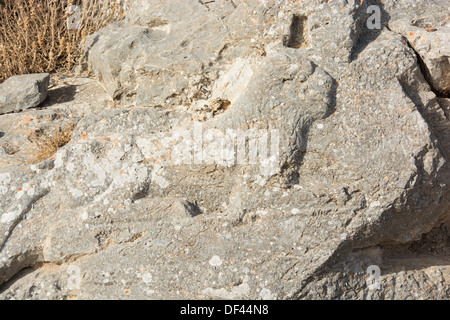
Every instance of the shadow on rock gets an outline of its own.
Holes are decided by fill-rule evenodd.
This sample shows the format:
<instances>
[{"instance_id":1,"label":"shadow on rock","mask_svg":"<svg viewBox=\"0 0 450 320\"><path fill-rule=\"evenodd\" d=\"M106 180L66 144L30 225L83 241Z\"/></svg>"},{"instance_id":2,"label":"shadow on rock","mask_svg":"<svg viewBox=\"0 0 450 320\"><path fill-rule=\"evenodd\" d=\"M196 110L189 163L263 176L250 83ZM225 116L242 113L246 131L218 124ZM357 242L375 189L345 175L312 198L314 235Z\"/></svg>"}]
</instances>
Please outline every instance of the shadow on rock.
<instances>
[{"instance_id":1,"label":"shadow on rock","mask_svg":"<svg viewBox=\"0 0 450 320\"><path fill-rule=\"evenodd\" d=\"M59 87L54 89L50 89L48 93L48 96L46 100L40 107L43 108L49 107L58 104L70 102L74 100L75 99L75 95L77 91L77 86L75 85L65 85L67 86Z\"/></svg>"},{"instance_id":2,"label":"shadow on rock","mask_svg":"<svg viewBox=\"0 0 450 320\"><path fill-rule=\"evenodd\" d=\"M381 16L380 23L380 27L374 26L373 30L369 28L369 24L376 23L376 11L367 10L367 19L365 19L364 25L358 40L354 46L351 55L351 61L357 60L359 55L369 44L377 39L383 30L388 24L391 18L389 14L385 11L384 6L381 2L377 1L371 1L369 4L376 6L380 9Z\"/></svg>"}]
</instances>

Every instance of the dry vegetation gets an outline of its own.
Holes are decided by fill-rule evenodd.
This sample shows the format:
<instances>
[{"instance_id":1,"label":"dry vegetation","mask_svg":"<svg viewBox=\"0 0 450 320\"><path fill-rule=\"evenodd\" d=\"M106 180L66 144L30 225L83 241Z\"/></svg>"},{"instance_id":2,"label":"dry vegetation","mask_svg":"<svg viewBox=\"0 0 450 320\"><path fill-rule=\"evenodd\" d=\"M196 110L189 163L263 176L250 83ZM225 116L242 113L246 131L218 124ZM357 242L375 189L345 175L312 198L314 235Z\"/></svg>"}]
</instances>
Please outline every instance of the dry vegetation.
<instances>
[{"instance_id":1,"label":"dry vegetation","mask_svg":"<svg viewBox=\"0 0 450 320\"><path fill-rule=\"evenodd\" d=\"M80 53L80 46L87 35L91 34L100 28L116 20L123 18L123 13L120 6L121 0L0 0L0 82L13 75L46 72L61 72L71 70L77 61ZM80 7L77 12L67 10L74 5Z\"/></svg>"},{"instance_id":2,"label":"dry vegetation","mask_svg":"<svg viewBox=\"0 0 450 320\"><path fill-rule=\"evenodd\" d=\"M62 147L68 143L72 138L73 131L76 126L76 121L70 121L70 122L57 127L53 127L48 129L44 131L36 131L31 134L28 139L32 142L34 146L30 161L32 163L38 163L44 160L49 158L53 155Z\"/></svg>"}]
</instances>

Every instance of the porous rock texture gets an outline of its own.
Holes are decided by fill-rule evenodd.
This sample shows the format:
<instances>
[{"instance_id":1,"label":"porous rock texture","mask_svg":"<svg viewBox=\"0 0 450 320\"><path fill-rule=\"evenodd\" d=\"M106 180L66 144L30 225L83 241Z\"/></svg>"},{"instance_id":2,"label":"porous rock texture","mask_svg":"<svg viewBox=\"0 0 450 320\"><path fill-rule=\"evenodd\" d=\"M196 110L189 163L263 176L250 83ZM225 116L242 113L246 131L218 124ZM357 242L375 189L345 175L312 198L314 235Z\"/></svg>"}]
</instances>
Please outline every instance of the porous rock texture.
<instances>
[{"instance_id":1,"label":"porous rock texture","mask_svg":"<svg viewBox=\"0 0 450 320\"><path fill-rule=\"evenodd\" d=\"M37 130L76 120L72 140L45 161L31 164L3 146L0 171L0 299L431 299L450 298L450 212L449 199L450 163L449 78L448 1L404 0L311 0L307 1L251 0L134 0L125 19L96 32L87 39L79 71L91 73L120 106L95 96L89 104L63 103L17 115L7 115L9 127L1 126L0 142L26 139L20 125ZM265 144L275 146L279 156L260 162L209 161L205 154L218 149L214 135L229 131L228 139L239 139L239 133L271 133ZM366 21L373 18L372 4L380 8L380 28L370 29ZM207 133L199 143L181 139L186 133L195 136L199 128ZM379 267L380 277L367 272ZM83 105L83 112L72 110Z\"/></svg>"}]
</instances>

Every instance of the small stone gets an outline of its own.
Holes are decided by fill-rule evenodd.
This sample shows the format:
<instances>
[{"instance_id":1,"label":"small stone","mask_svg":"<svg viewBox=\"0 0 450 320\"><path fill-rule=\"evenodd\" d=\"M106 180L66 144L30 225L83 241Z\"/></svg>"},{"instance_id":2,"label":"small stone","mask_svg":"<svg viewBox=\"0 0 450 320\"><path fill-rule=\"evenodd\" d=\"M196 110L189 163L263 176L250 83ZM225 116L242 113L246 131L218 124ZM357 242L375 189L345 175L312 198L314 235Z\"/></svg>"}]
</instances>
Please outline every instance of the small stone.
<instances>
[{"instance_id":1,"label":"small stone","mask_svg":"<svg viewBox=\"0 0 450 320\"><path fill-rule=\"evenodd\" d=\"M47 96L50 77L48 73L43 73L39 74L30 74L14 76L7 79L0 86L0 114L15 112L19 112L31 108L36 107L45 100Z\"/></svg>"}]
</instances>

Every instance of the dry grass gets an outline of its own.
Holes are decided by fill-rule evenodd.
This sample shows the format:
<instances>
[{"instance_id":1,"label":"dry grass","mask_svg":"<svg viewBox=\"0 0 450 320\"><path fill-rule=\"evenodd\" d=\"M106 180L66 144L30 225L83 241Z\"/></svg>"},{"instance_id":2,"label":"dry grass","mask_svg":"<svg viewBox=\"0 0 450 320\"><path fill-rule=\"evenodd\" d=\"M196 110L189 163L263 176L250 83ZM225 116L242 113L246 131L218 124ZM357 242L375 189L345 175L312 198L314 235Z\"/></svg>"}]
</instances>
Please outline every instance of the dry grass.
<instances>
[{"instance_id":1,"label":"dry grass","mask_svg":"<svg viewBox=\"0 0 450 320\"><path fill-rule=\"evenodd\" d=\"M79 58L80 46L87 35L91 34L106 25L116 20L123 18L122 6L119 4L124 0L0 0L0 82L13 75L47 72L62 72L71 70ZM73 29L73 24L67 24L73 21L75 13L69 13L68 8L73 5L79 6L80 17L78 27Z\"/></svg>"},{"instance_id":2,"label":"dry grass","mask_svg":"<svg viewBox=\"0 0 450 320\"><path fill-rule=\"evenodd\" d=\"M57 127L52 127L51 129L43 131L36 131L31 134L28 139L34 144L33 153L30 158L30 163L38 163L49 158L55 154L59 149L65 145L70 142L74 130L76 126L76 121L71 121L67 123Z\"/></svg>"}]
</instances>

